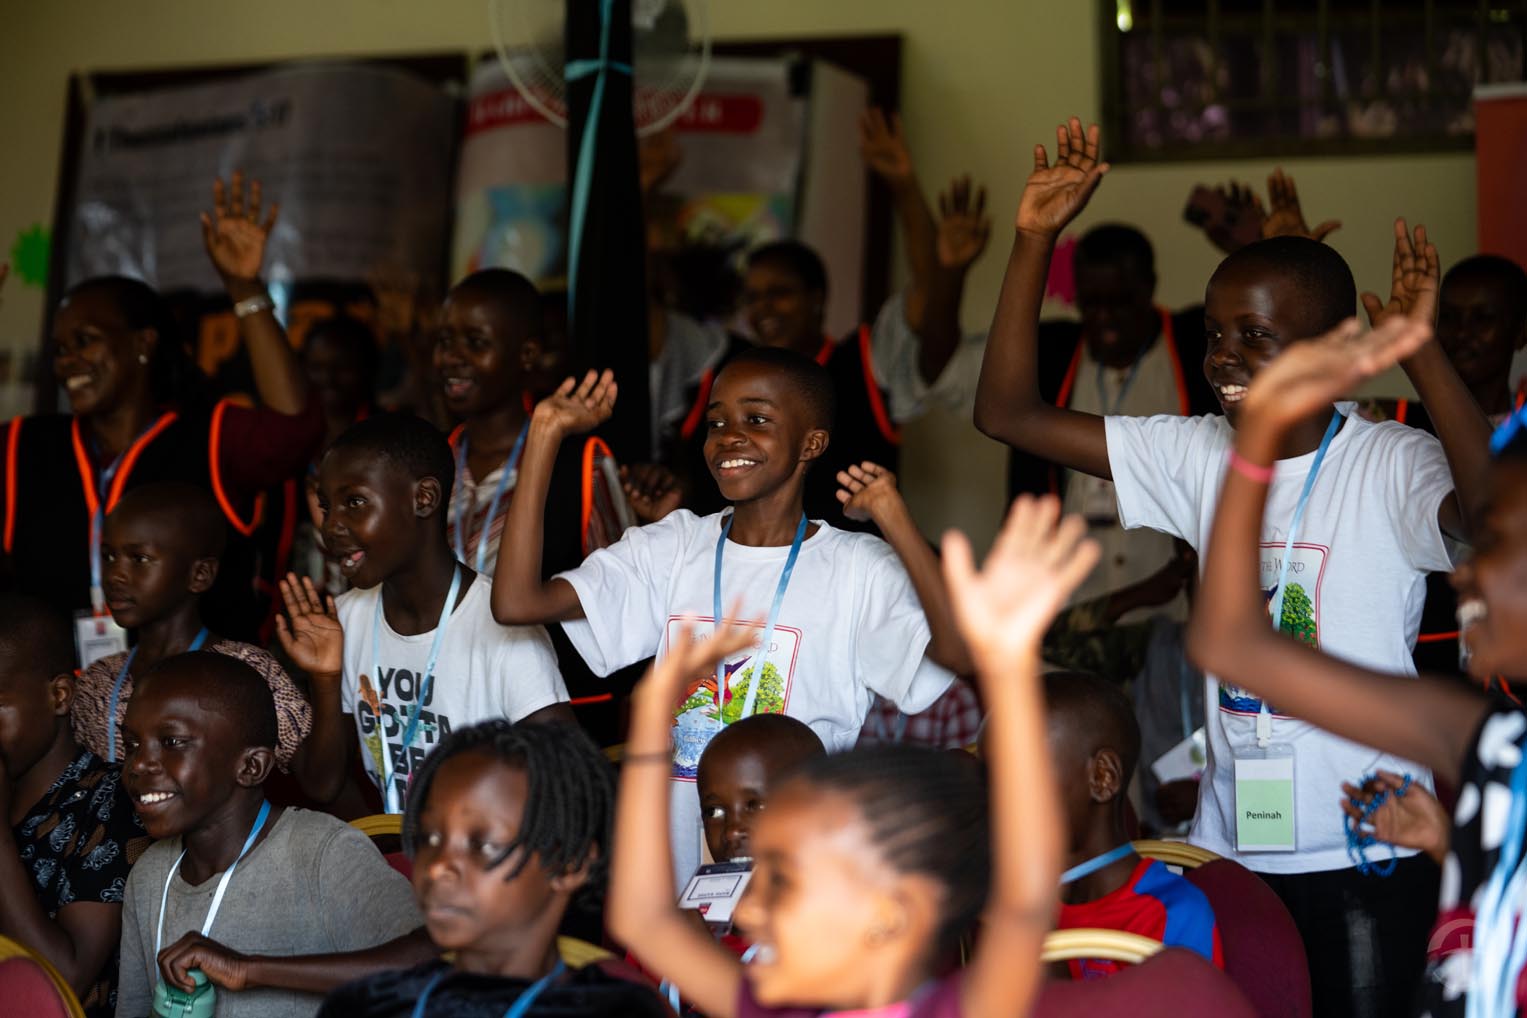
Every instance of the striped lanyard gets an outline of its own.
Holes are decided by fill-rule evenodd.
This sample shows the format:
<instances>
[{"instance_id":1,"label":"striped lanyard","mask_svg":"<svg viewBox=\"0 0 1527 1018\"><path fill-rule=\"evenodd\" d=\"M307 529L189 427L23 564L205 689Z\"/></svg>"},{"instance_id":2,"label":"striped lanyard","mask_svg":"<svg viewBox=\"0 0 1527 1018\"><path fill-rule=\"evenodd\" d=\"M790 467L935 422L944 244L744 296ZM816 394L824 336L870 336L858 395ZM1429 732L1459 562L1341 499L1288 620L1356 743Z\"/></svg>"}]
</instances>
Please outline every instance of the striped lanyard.
<instances>
[{"instance_id":1,"label":"striped lanyard","mask_svg":"<svg viewBox=\"0 0 1527 1018\"><path fill-rule=\"evenodd\" d=\"M519 433L508 457L503 465L479 535L475 553L475 570L480 573L485 568L489 532L508 484L511 474L516 474L528 433L529 423L528 417ZM475 513L475 506L467 503L458 513L456 522L455 549L458 560L466 561L466 536ZM455 484L452 494L454 500L461 491L467 464L469 437L464 430L460 437L456 455Z\"/></svg>"}]
</instances>

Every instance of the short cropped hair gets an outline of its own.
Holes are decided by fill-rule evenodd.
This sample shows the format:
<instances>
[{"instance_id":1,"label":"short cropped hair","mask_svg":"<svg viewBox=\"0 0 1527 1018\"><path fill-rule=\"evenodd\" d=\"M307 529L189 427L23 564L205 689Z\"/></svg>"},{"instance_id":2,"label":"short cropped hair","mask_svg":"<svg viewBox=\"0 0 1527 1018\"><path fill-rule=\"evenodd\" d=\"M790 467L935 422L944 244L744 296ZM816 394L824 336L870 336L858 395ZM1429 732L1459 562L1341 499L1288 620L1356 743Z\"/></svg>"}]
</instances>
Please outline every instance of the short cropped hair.
<instances>
[{"instance_id":1,"label":"short cropped hair","mask_svg":"<svg viewBox=\"0 0 1527 1018\"><path fill-rule=\"evenodd\" d=\"M75 654L73 632L68 615L50 603L35 596L13 592L0 593L0 618L6 620L0 630L0 645L8 649L14 657L8 665L15 672L32 671L41 679L74 672Z\"/></svg>"},{"instance_id":2,"label":"short cropped hair","mask_svg":"<svg viewBox=\"0 0 1527 1018\"><path fill-rule=\"evenodd\" d=\"M199 650L162 659L149 669L141 680L145 683L184 682L194 685L199 699L217 704L217 713L228 721L245 747L276 748L279 740L278 722L273 695L268 683L252 666L240 659L211 651Z\"/></svg>"},{"instance_id":3,"label":"short cropped hair","mask_svg":"<svg viewBox=\"0 0 1527 1018\"><path fill-rule=\"evenodd\" d=\"M814 359L792 350L778 347L750 346L740 351L727 362L726 369L736 365L752 365L785 377L793 391L799 393L805 403L810 419L811 426L831 432L834 428L837 408L835 389L830 373Z\"/></svg>"},{"instance_id":4,"label":"short cropped hair","mask_svg":"<svg viewBox=\"0 0 1527 1018\"><path fill-rule=\"evenodd\" d=\"M1047 708L1052 713L1067 713L1080 721L1079 729L1096 733L1093 752L1099 749L1111 749L1119 755L1123 769L1121 786L1127 786L1138 763L1141 750L1141 732L1131 702L1120 686L1096 675L1083 672L1050 672L1043 677Z\"/></svg>"},{"instance_id":5,"label":"short cropped hair","mask_svg":"<svg viewBox=\"0 0 1527 1018\"><path fill-rule=\"evenodd\" d=\"M519 334L511 338L521 340L541 337L545 330L541 296L534 284L522 274L505 268L487 268L472 273L461 280L451 289L451 294L469 294L483 298L492 303Z\"/></svg>"},{"instance_id":6,"label":"short cropped hair","mask_svg":"<svg viewBox=\"0 0 1527 1018\"><path fill-rule=\"evenodd\" d=\"M1073 257L1075 266L1128 265L1144 278L1152 282L1156 279L1154 251L1147 237L1136 228L1120 223L1106 223L1094 227L1082 236L1075 249Z\"/></svg>"},{"instance_id":7,"label":"short cropped hair","mask_svg":"<svg viewBox=\"0 0 1527 1018\"><path fill-rule=\"evenodd\" d=\"M797 277L808 292L819 292L825 295L829 286L826 268L820 256L809 245L793 240L780 240L764 244L749 253L747 263L749 268L765 262L782 266Z\"/></svg>"},{"instance_id":8,"label":"short cropped hair","mask_svg":"<svg viewBox=\"0 0 1527 1018\"><path fill-rule=\"evenodd\" d=\"M1322 332L1334 328L1354 314L1357 302L1356 286L1350 268L1340 254L1328 245L1305 237L1283 236L1261 240L1248 245L1227 256L1216 270L1211 281L1227 271L1242 270L1280 275L1290 279L1297 285L1303 300L1316 315L1315 330Z\"/></svg>"},{"instance_id":9,"label":"short cropped hair","mask_svg":"<svg viewBox=\"0 0 1527 1018\"><path fill-rule=\"evenodd\" d=\"M383 413L370 416L346 429L331 445L329 454L343 451L368 455L383 460L401 470L414 482L429 476L435 478L441 487L441 522L445 521L444 507L449 504L454 479L455 463L449 442L435 426L413 414Z\"/></svg>"},{"instance_id":10,"label":"short cropped hair","mask_svg":"<svg viewBox=\"0 0 1527 1018\"><path fill-rule=\"evenodd\" d=\"M155 482L127 490L112 511L112 517L151 516L169 521L186 544L186 549L196 558L221 558L226 550L228 531L226 519L207 488L186 482Z\"/></svg>"}]
</instances>

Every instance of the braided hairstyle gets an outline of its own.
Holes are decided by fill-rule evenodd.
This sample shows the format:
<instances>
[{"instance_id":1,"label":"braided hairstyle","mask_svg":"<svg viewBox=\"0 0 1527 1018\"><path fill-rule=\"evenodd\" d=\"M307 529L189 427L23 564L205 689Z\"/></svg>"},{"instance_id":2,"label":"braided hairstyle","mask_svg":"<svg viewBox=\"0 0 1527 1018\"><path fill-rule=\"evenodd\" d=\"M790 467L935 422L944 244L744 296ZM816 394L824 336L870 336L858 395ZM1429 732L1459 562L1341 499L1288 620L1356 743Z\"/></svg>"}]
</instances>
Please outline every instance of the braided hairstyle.
<instances>
[{"instance_id":1,"label":"braided hairstyle","mask_svg":"<svg viewBox=\"0 0 1527 1018\"><path fill-rule=\"evenodd\" d=\"M931 876L945 888L941 922L929 957L938 958L953 952L983 910L989 890L991 859L987 789L979 763L968 754L894 744L869 747L807 760L790 777L820 791L840 793L856 805L882 858L898 872Z\"/></svg>"},{"instance_id":2,"label":"braided hairstyle","mask_svg":"<svg viewBox=\"0 0 1527 1018\"><path fill-rule=\"evenodd\" d=\"M526 850L504 880L513 880L534 854L551 873L568 873L587 865L590 874L580 893L594 893L605 881L612 838L614 779L609 762L580 727L565 722L514 724L501 718L454 730L425 760L410 784L402 828L402 845L412 860L420 839L419 820L438 770L445 762L464 753L481 752L525 773L528 790L519 832L491 866L496 867L521 847Z\"/></svg>"}]
</instances>

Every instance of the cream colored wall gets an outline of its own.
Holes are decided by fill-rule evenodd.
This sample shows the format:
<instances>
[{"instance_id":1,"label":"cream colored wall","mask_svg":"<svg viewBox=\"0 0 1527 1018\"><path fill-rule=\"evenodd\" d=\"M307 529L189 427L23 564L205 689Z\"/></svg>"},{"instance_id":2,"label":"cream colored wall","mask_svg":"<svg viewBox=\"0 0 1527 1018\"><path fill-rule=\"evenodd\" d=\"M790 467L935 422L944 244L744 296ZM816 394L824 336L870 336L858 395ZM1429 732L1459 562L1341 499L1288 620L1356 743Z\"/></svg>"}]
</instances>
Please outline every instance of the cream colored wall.
<instances>
[{"instance_id":1,"label":"cream colored wall","mask_svg":"<svg viewBox=\"0 0 1527 1018\"><path fill-rule=\"evenodd\" d=\"M982 329L990 319L1007 247L1005 224L1016 207L1034 141L1053 140L1053 124L1070 112L1093 118L1098 112L1094 0L712 0L714 32L730 38L897 32L904 36L903 109L914 154L929 186L965 170L987 183L998 226L989 256L972 273L964 315L967 328ZM240 3L199 0L52 0L9 3L0 37L0 135L7 151L0 174L0 240L6 248L19 230L51 219L67 77L70 70L156 67L286 57L486 47L486 0L260 0ZM1346 224L1331 240L1352 264L1361 287L1379 288L1387 281L1390 221L1400 212L1428 223L1447 262L1472 250L1475 208L1472 156L1286 160L1311 219L1342 218ZM1181 220L1180 211L1193 184L1235 177L1260 181L1271 162L1120 167L1109 176L1079 227L1105 219L1127 220L1145 228L1157 247L1163 301L1176 305L1196 301L1217 258L1205 241ZM947 526L965 527L984 544L1001 516L1002 451L957 418L937 415L910 430L904 468L914 507L930 535ZM31 344L42 317L41 292L10 283L0 310L0 336L13 345Z\"/></svg>"}]
</instances>

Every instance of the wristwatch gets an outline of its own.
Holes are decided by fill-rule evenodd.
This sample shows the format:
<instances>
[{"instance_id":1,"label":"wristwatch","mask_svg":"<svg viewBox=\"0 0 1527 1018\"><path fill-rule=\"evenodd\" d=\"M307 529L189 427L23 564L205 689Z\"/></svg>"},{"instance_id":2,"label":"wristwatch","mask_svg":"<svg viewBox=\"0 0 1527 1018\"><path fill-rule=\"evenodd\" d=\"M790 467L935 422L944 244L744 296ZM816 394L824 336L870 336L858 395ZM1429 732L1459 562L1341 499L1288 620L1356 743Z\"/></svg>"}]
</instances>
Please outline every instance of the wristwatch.
<instances>
[{"instance_id":1,"label":"wristwatch","mask_svg":"<svg viewBox=\"0 0 1527 1018\"><path fill-rule=\"evenodd\" d=\"M270 311L274 309L274 303L268 294L259 294L234 303L233 309L236 316L241 319L265 311Z\"/></svg>"}]
</instances>

